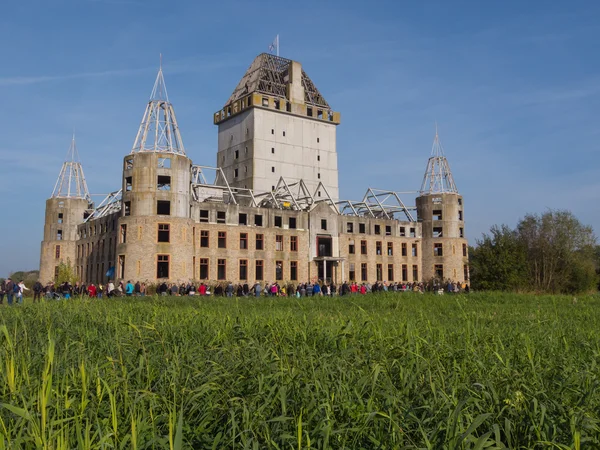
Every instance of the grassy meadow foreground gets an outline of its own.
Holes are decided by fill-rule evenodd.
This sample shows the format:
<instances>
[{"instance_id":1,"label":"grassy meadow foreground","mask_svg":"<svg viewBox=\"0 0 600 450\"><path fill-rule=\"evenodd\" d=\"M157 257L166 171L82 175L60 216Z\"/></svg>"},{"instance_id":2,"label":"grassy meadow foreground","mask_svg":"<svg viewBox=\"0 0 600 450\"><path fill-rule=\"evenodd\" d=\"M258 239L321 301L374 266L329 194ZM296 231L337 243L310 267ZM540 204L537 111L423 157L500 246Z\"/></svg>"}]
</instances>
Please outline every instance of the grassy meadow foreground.
<instances>
[{"instance_id":1,"label":"grassy meadow foreground","mask_svg":"<svg viewBox=\"0 0 600 450\"><path fill-rule=\"evenodd\" d=\"M296 449L319 448L535 449L600 448L599 336L600 330L600 299L596 297L542 297L495 294L448 295L384 294L336 298L146 298L57 301L0 309L0 449L35 448L61 449L84 448L180 449L263 448Z\"/></svg>"}]
</instances>

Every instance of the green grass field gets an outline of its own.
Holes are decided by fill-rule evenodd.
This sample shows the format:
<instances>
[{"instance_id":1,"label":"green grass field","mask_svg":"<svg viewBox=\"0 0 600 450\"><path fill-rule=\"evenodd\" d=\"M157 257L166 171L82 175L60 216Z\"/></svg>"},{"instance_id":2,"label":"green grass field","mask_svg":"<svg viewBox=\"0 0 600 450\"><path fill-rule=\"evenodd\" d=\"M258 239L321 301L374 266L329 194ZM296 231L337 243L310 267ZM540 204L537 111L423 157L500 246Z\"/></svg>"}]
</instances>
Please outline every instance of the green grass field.
<instances>
[{"instance_id":1,"label":"green grass field","mask_svg":"<svg viewBox=\"0 0 600 450\"><path fill-rule=\"evenodd\" d=\"M161 298L60 301L0 309L0 449L40 448L55 449L275 448L284 449L330 448L527 449L600 448L600 339L600 297L542 297L495 294L448 295L386 294L357 297L294 299Z\"/></svg>"}]
</instances>

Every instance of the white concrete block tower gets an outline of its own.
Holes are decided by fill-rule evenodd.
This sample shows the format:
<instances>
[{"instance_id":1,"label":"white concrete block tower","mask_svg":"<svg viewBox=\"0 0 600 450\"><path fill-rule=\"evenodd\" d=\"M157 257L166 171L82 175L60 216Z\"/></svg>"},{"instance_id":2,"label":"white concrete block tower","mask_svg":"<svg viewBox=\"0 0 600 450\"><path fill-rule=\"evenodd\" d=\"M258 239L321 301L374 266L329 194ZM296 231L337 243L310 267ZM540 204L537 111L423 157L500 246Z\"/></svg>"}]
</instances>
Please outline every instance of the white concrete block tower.
<instances>
[{"instance_id":1,"label":"white concrete block tower","mask_svg":"<svg viewBox=\"0 0 600 450\"><path fill-rule=\"evenodd\" d=\"M230 186L264 192L273 190L281 177L291 181L304 180L309 190L315 193L315 198L324 197L328 194L335 200L339 198L336 142L336 128L340 121L340 113L332 111L329 105L303 70L300 63L274 55L263 53L256 57L223 108L214 115L214 123L218 125L218 143L217 166L222 168ZM319 186L322 182L327 193Z\"/></svg>"}]
</instances>

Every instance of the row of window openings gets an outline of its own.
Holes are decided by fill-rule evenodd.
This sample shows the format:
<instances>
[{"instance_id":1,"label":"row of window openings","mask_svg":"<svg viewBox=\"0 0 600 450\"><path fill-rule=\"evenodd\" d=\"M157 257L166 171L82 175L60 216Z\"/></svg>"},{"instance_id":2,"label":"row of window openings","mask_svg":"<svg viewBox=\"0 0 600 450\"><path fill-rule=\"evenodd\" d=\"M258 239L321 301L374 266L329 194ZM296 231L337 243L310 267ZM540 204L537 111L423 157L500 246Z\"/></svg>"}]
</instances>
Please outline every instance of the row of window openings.
<instances>
[{"instance_id":1,"label":"row of window openings","mask_svg":"<svg viewBox=\"0 0 600 450\"><path fill-rule=\"evenodd\" d=\"M239 168L235 168L234 171L234 178L238 178L239 176ZM247 166L244 166L244 173L247 173L248 171L248 170ZM319 173L317 173L317 178L320 179L321 179L321 174ZM272 166L272 173L275 173L275 166ZM274 188L276 187L272 186L272 190L276 189ZM320 197L320 192L319 195Z\"/></svg>"},{"instance_id":2,"label":"row of window openings","mask_svg":"<svg viewBox=\"0 0 600 450\"><path fill-rule=\"evenodd\" d=\"M94 253L95 242L90 242L92 243L82 244L77 246L77 258L88 257ZM103 239L97 242L97 247L96 247L99 251L97 257L103 258L105 254L105 246L107 240ZM109 238L109 242L108 244L109 252L108 254L109 260L112 256L110 252L112 246L112 238ZM60 250L57 249L56 254L57 254L56 258L58 259L60 256Z\"/></svg>"},{"instance_id":3,"label":"row of window openings","mask_svg":"<svg viewBox=\"0 0 600 450\"><path fill-rule=\"evenodd\" d=\"M171 176L159 175L157 177L157 190L164 191L171 191ZM130 176L125 178L125 190L129 192L132 190L133 178L134 177Z\"/></svg>"},{"instance_id":4,"label":"row of window openings","mask_svg":"<svg viewBox=\"0 0 600 450\"><path fill-rule=\"evenodd\" d=\"M79 236L85 239L89 236L98 235L98 225L100 229L99 232L101 234L108 232L109 224L106 222L98 224L89 227L85 227L79 230ZM116 221L114 218L112 221L112 231L116 231ZM62 229L57 231L61 234L61 238L56 240L62 240Z\"/></svg>"},{"instance_id":5,"label":"row of window openings","mask_svg":"<svg viewBox=\"0 0 600 450\"><path fill-rule=\"evenodd\" d=\"M157 164L157 168L171 169L171 158L158 158ZM133 167L133 158L129 158L125 160L124 167L125 170L131 170Z\"/></svg>"},{"instance_id":6,"label":"row of window openings","mask_svg":"<svg viewBox=\"0 0 600 450\"><path fill-rule=\"evenodd\" d=\"M367 240L360 240L360 255L367 255L368 251ZM382 241L377 241L375 246L376 250L376 255L382 255ZM393 243L389 242L387 244L387 256L393 256L394 249L393 248ZM411 249L411 256L416 257L418 256L418 249L417 244L413 243ZM356 250L355 245L352 240L349 244L348 250L349 254L355 254ZM401 256L407 256L407 244L402 242L401 247Z\"/></svg>"},{"instance_id":7,"label":"row of window openings","mask_svg":"<svg viewBox=\"0 0 600 450\"><path fill-rule=\"evenodd\" d=\"M101 282L106 279L104 268L105 267L104 263L96 263L96 272L94 277L93 264L86 264L84 273L84 266L76 266L76 275L78 279L83 280L91 281L96 280L96 282ZM55 268L55 282L58 277L58 265ZM112 268L112 264L108 263L109 268Z\"/></svg>"},{"instance_id":8,"label":"row of window openings","mask_svg":"<svg viewBox=\"0 0 600 450\"><path fill-rule=\"evenodd\" d=\"M436 264L434 267L435 276L440 279L444 279L444 268L442 264ZM368 267L367 263L361 263L361 281L369 281L368 274ZM376 264L376 275L377 281L383 281L383 264ZM349 272L349 281L357 281L355 267L354 263L350 263ZM393 264L388 264L388 276L387 281L394 281L394 268ZM402 281L408 281L408 265L402 265L402 270L401 277ZM414 282L419 282L419 273L417 265L413 265L412 268ZM468 280L468 266L464 264L463 269L464 280ZM454 269L454 276L456 279L456 269Z\"/></svg>"},{"instance_id":9,"label":"row of window openings","mask_svg":"<svg viewBox=\"0 0 600 450\"><path fill-rule=\"evenodd\" d=\"M200 230L200 247L205 248L210 248L210 232L206 230ZM217 247L223 249L227 248L227 232L217 232ZM240 233L239 247L241 250L245 250L249 249L249 240L248 233ZM264 234L255 234L255 250L264 250ZM283 235L275 235L275 251L284 251L284 242ZM289 249L294 252L298 251L298 236L290 236L289 244Z\"/></svg>"},{"instance_id":10,"label":"row of window openings","mask_svg":"<svg viewBox=\"0 0 600 450\"><path fill-rule=\"evenodd\" d=\"M439 257L443 256L443 244L441 243L434 243L433 246L433 252L434 256L439 256ZM465 258L467 255L467 244L462 243L462 254ZM455 253L455 246L452 246L452 250L453 256Z\"/></svg>"},{"instance_id":11,"label":"row of window openings","mask_svg":"<svg viewBox=\"0 0 600 450\"><path fill-rule=\"evenodd\" d=\"M169 278L170 268L170 255L157 255L157 278ZM200 258L199 271L199 279L206 280L210 279L210 267L208 258ZM217 280L227 280L227 259L217 259ZM248 260L242 259L239 263L238 280L249 280L248 265ZM255 267L254 280L260 281L264 280L264 260L255 260ZM298 280L298 261L289 261L289 280L294 281ZM275 280L282 281L284 277L283 261L275 261ZM124 276L125 266L125 255L119 255L119 270ZM194 262L194 274L195 272L195 260Z\"/></svg>"},{"instance_id":12,"label":"row of window openings","mask_svg":"<svg viewBox=\"0 0 600 450\"><path fill-rule=\"evenodd\" d=\"M170 215L171 209L171 202L166 200L157 200L156 215ZM124 204L124 216L131 216L131 202L127 200Z\"/></svg>"},{"instance_id":13,"label":"row of window openings","mask_svg":"<svg viewBox=\"0 0 600 450\"><path fill-rule=\"evenodd\" d=\"M358 223L358 230L360 234L366 234L366 223ZM354 233L354 222L347 222L346 229L348 233ZM375 224L373 228L375 235L381 235L382 230L381 225ZM392 226L386 224L385 229L385 236L392 236ZM416 237L416 228L409 228L409 237ZM400 227L400 236L405 238L406 234L406 227Z\"/></svg>"},{"instance_id":14,"label":"row of window openings","mask_svg":"<svg viewBox=\"0 0 600 450\"><path fill-rule=\"evenodd\" d=\"M433 227L433 229L432 236L435 238L439 238L443 237L443 227ZM462 238L464 237L464 228L460 227L459 230L459 237Z\"/></svg>"},{"instance_id":15,"label":"row of window openings","mask_svg":"<svg viewBox=\"0 0 600 450\"><path fill-rule=\"evenodd\" d=\"M369 282L368 273L368 263L361 263L360 270L360 281ZM349 282L358 281L356 278L356 267L354 263L349 263ZM387 277L386 281L395 281L394 266L393 264L387 264ZM383 281L383 264L376 264L376 277L377 281ZM408 281L408 265L403 264L401 268L401 281ZM419 272L418 265L413 265L412 268L413 281L419 281Z\"/></svg>"},{"instance_id":16,"label":"row of window openings","mask_svg":"<svg viewBox=\"0 0 600 450\"><path fill-rule=\"evenodd\" d=\"M249 225L248 214L244 213L238 213L238 225ZM209 210L200 210L200 214L199 223L209 223ZM217 223L226 224L226 211L217 211L216 220ZM254 226L263 227L263 215L259 214L254 214ZM288 229L297 229L297 218L293 217L288 217ZM283 216L274 216L274 227L283 228Z\"/></svg>"},{"instance_id":17,"label":"row of window openings","mask_svg":"<svg viewBox=\"0 0 600 450\"><path fill-rule=\"evenodd\" d=\"M442 210L433 210L432 215L432 219L435 220L439 221L443 220L443 217ZM462 221L463 219L463 212L464 211L460 210L458 212L458 220Z\"/></svg>"}]
</instances>

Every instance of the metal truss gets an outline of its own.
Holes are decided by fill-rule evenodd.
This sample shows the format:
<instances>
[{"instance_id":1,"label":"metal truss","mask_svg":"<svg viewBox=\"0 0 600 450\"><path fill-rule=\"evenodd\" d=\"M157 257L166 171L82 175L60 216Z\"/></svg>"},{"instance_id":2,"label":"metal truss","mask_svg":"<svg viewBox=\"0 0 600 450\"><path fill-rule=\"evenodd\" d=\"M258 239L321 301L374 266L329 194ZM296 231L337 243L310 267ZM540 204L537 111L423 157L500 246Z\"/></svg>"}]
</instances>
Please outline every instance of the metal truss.
<instances>
[{"instance_id":1,"label":"metal truss","mask_svg":"<svg viewBox=\"0 0 600 450\"><path fill-rule=\"evenodd\" d=\"M52 193L51 198L72 198L85 199L91 202L91 198L88 189L81 162L80 163L75 141L75 136L73 135L70 147L68 151L66 159L62 167Z\"/></svg>"},{"instance_id":2,"label":"metal truss","mask_svg":"<svg viewBox=\"0 0 600 450\"><path fill-rule=\"evenodd\" d=\"M445 156L438 134L437 125L436 126L436 132L432 148L431 156L428 161L426 170L423 178L420 193L423 194L458 193L449 164Z\"/></svg>"},{"instance_id":3,"label":"metal truss","mask_svg":"<svg viewBox=\"0 0 600 450\"><path fill-rule=\"evenodd\" d=\"M309 211L316 203L327 203L339 214L337 206L325 187L320 181L312 194L302 179L297 181L289 182L284 177L280 177L274 190L259 194L255 194L255 198L260 201L258 206L281 209L290 209L300 211ZM318 194L324 192L324 196Z\"/></svg>"},{"instance_id":4,"label":"metal truss","mask_svg":"<svg viewBox=\"0 0 600 450\"><path fill-rule=\"evenodd\" d=\"M251 189L243 188L231 187L228 182L221 167L214 167L198 165L193 165L191 169L191 191L193 199L198 202L214 202L240 204L257 207L258 203ZM208 181L207 175L214 177L212 182Z\"/></svg>"},{"instance_id":5,"label":"metal truss","mask_svg":"<svg viewBox=\"0 0 600 450\"><path fill-rule=\"evenodd\" d=\"M396 214L403 214L410 223L416 221L411 211L416 211L416 206L408 206L402 201L398 192L381 190L380 189L368 188L362 200L363 201L355 201L345 200L337 202L340 214L355 216L363 216L375 218L390 219L396 219ZM402 192L403 195L415 192Z\"/></svg>"},{"instance_id":6,"label":"metal truss","mask_svg":"<svg viewBox=\"0 0 600 450\"><path fill-rule=\"evenodd\" d=\"M226 104L228 105L243 97L248 94L256 92L282 98L287 98L287 86L289 78L289 71L292 60L271 54L263 53L256 57L236 87ZM306 73L302 69L302 79L301 81L305 91L305 102L329 110L329 105Z\"/></svg>"},{"instance_id":7,"label":"metal truss","mask_svg":"<svg viewBox=\"0 0 600 450\"><path fill-rule=\"evenodd\" d=\"M274 190L266 192L257 193L250 189L230 186L221 168L197 165L193 165L191 170L192 198L198 202L208 202L229 203L246 206L304 211L309 210L317 203L328 203L339 215L339 209L323 184L320 182L312 194L303 180L289 181L281 176ZM214 181L210 182L208 178L214 178Z\"/></svg>"},{"instance_id":8,"label":"metal truss","mask_svg":"<svg viewBox=\"0 0 600 450\"><path fill-rule=\"evenodd\" d=\"M84 223L104 217L121 210L122 188L109 194L100 202L96 208L92 210L90 214L84 219Z\"/></svg>"},{"instance_id":9,"label":"metal truss","mask_svg":"<svg viewBox=\"0 0 600 450\"><path fill-rule=\"evenodd\" d=\"M154 152L173 153L182 155L186 154L174 110L172 105L169 101L161 65L158 73L149 102L144 113L131 153L142 152Z\"/></svg>"}]
</instances>

